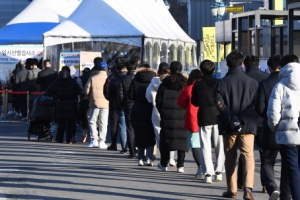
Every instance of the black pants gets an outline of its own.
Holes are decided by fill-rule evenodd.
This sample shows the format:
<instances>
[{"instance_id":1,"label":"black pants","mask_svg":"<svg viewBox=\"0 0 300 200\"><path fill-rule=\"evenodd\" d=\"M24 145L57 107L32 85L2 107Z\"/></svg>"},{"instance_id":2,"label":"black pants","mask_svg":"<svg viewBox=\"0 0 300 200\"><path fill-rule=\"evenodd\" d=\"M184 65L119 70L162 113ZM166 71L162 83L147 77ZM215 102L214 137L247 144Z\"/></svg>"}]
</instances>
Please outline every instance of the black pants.
<instances>
[{"instance_id":1,"label":"black pants","mask_svg":"<svg viewBox=\"0 0 300 200\"><path fill-rule=\"evenodd\" d=\"M118 114L117 110L112 110L114 109L109 108L109 115L111 131L111 140L112 144L110 145L115 146L117 145L118 131Z\"/></svg>"},{"instance_id":2,"label":"black pants","mask_svg":"<svg viewBox=\"0 0 300 200\"><path fill-rule=\"evenodd\" d=\"M257 133L255 137L255 142L258 148L260 157L260 160L263 160L261 159L262 157L262 128L260 127L257 128ZM244 185L243 182L244 184L243 177L243 168L242 157L241 157L242 155L239 156L238 171L237 173L238 177L238 184L243 186ZM263 183L263 176L261 175L260 177L261 185L264 186ZM260 170L260 175L261 173L261 168Z\"/></svg>"},{"instance_id":3,"label":"black pants","mask_svg":"<svg viewBox=\"0 0 300 200\"><path fill-rule=\"evenodd\" d=\"M76 133L76 119L57 119L58 125L56 139L57 142L63 142L64 138L64 133L66 129L66 142L73 142L74 136L75 131Z\"/></svg>"},{"instance_id":4,"label":"black pants","mask_svg":"<svg viewBox=\"0 0 300 200\"><path fill-rule=\"evenodd\" d=\"M289 178L288 171L284 157L280 149L265 149L262 151L261 164L261 175L263 178L263 185L266 186L267 191L270 196L274 190L280 191L275 181L274 172L274 166L276 162L276 158L279 151L282 157L281 169L280 188L281 193L280 194L280 199L284 200L288 200L292 199L291 194L289 183Z\"/></svg>"},{"instance_id":5,"label":"black pants","mask_svg":"<svg viewBox=\"0 0 300 200\"><path fill-rule=\"evenodd\" d=\"M161 155L161 160L160 162L163 167L167 167L169 162L170 156L170 151L160 151ZM182 167L184 167L185 151L177 151L177 168Z\"/></svg>"},{"instance_id":6,"label":"black pants","mask_svg":"<svg viewBox=\"0 0 300 200\"><path fill-rule=\"evenodd\" d=\"M27 115L27 96L25 95L19 95L19 102L21 111L22 117L26 117Z\"/></svg>"},{"instance_id":7,"label":"black pants","mask_svg":"<svg viewBox=\"0 0 300 200\"><path fill-rule=\"evenodd\" d=\"M125 110L126 129L127 135L127 143L130 155L133 156L136 154L135 143L135 139L134 130L132 126L131 119L131 109L126 109L128 110Z\"/></svg>"}]
</instances>

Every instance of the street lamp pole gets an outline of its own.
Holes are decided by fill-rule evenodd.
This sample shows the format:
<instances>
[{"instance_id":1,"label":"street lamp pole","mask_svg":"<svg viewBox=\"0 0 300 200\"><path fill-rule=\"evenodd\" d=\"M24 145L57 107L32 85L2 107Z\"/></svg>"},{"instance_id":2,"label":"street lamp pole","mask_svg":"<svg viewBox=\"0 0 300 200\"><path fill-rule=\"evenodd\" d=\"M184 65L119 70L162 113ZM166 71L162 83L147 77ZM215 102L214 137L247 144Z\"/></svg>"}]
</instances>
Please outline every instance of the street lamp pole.
<instances>
[{"instance_id":1,"label":"street lamp pole","mask_svg":"<svg viewBox=\"0 0 300 200\"><path fill-rule=\"evenodd\" d=\"M215 2L212 6L211 4L211 10L212 14L215 18L215 22L223 21L222 20L222 19L226 12L226 6L223 1L224 0L215 0ZM215 73L215 78L220 79L221 79L221 69L219 60L220 58L220 45L221 44L217 43L217 67Z\"/></svg>"}]
</instances>

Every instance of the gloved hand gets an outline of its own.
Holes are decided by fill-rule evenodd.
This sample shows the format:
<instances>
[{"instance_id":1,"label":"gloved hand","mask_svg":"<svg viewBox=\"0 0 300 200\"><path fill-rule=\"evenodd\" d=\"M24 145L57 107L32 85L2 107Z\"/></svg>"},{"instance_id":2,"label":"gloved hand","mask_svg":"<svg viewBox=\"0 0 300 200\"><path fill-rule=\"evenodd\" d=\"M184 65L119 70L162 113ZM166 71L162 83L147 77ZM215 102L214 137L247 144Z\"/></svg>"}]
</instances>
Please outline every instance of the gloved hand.
<instances>
[{"instance_id":1,"label":"gloved hand","mask_svg":"<svg viewBox=\"0 0 300 200\"><path fill-rule=\"evenodd\" d=\"M233 118L235 119L230 123L232 129L234 133L240 133L242 129L241 120L238 119L238 117Z\"/></svg>"}]
</instances>

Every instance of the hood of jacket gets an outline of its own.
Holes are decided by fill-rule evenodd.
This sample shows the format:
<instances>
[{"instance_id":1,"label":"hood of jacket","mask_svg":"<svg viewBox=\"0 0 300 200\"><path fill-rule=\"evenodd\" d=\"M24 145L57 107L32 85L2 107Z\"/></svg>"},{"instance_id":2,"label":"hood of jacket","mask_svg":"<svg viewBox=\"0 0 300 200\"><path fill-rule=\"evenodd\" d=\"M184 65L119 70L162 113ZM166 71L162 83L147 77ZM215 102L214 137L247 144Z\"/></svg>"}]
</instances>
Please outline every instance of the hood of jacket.
<instances>
[{"instance_id":1,"label":"hood of jacket","mask_svg":"<svg viewBox=\"0 0 300 200\"><path fill-rule=\"evenodd\" d=\"M73 82L73 85L75 81L76 82L75 80L70 77L68 78L62 79L58 79L57 82L58 85L63 88L67 88L70 87L70 86Z\"/></svg>"},{"instance_id":2,"label":"hood of jacket","mask_svg":"<svg viewBox=\"0 0 300 200\"><path fill-rule=\"evenodd\" d=\"M292 90L297 91L299 91L300 89L300 64L295 62L296 63L290 63L284 66L281 70L279 74L280 82L284 85Z\"/></svg>"},{"instance_id":3,"label":"hood of jacket","mask_svg":"<svg viewBox=\"0 0 300 200\"><path fill-rule=\"evenodd\" d=\"M152 78L156 76L156 72L155 70L150 68L146 68L142 67L143 68L140 68L136 70L135 79L136 81L144 83L150 83L152 79Z\"/></svg>"},{"instance_id":4,"label":"hood of jacket","mask_svg":"<svg viewBox=\"0 0 300 200\"><path fill-rule=\"evenodd\" d=\"M179 90L186 86L186 83L187 79L183 74L179 73L175 73L171 75L164 78L162 82L163 82L167 89L174 90Z\"/></svg>"},{"instance_id":5,"label":"hood of jacket","mask_svg":"<svg viewBox=\"0 0 300 200\"><path fill-rule=\"evenodd\" d=\"M159 86L161 83L160 77L153 77L151 81L151 85L157 90L158 90Z\"/></svg>"}]
</instances>

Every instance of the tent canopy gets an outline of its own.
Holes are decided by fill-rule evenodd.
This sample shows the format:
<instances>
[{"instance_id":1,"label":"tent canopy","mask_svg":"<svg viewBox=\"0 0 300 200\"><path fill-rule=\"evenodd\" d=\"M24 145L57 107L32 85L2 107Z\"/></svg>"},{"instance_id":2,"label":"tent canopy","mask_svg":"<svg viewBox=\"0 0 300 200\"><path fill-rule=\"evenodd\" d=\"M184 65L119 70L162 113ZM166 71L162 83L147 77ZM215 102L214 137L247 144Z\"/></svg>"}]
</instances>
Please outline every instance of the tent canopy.
<instances>
[{"instance_id":1,"label":"tent canopy","mask_svg":"<svg viewBox=\"0 0 300 200\"><path fill-rule=\"evenodd\" d=\"M195 43L181 28L173 18L167 9L162 0L84 0L78 8L73 12L69 18L48 32L44 33L44 46L49 46L73 42L94 41L104 41L117 42L120 40L124 41L124 38L128 38L127 44L141 47L143 44L142 37L186 42Z\"/></svg>"},{"instance_id":2,"label":"tent canopy","mask_svg":"<svg viewBox=\"0 0 300 200\"><path fill-rule=\"evenodd\" d=\"M62 21L69 17L72 13L78 6L82 0L35 0L30 4L18 15L7 24L7 25L0 29L0 45L7 44L42 44L43 38L43 33L50 30L56 26Z\"/></svg>"}]
</instances>

